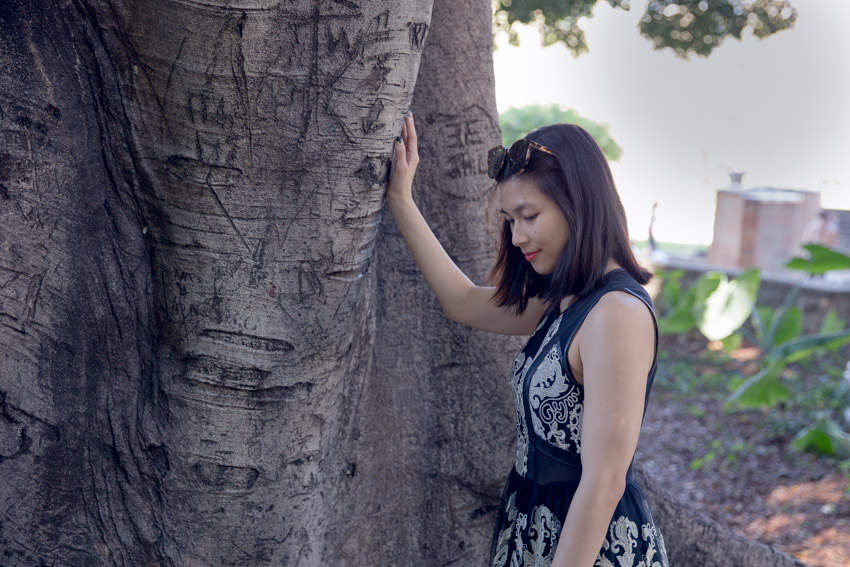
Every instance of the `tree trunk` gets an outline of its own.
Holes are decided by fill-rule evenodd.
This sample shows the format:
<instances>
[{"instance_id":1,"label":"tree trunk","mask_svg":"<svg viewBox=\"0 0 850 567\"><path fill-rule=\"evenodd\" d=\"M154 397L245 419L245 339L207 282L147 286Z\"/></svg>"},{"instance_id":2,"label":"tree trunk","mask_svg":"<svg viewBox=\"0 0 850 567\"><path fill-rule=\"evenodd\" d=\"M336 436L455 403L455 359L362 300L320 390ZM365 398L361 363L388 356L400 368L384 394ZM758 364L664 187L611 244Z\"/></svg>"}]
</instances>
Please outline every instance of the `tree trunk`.
<instances>
[{"instance_id":1,"label":"tree trunk","mask_svg":"<svg viewBox=\"0 0 850 567\"><path fill-rule=\"evenodd\" d=\"M386 429L382 434L390 460L374 459L370 467L391 467L400 477L394 482L381 476L381 484L396 501L387 503L397 509L394 530L374 534L391 549L378 563L394 565L485 565L497 507L515 447L514 413L508 385L509 366L523 340L474 331L446 320L436 300L417 269L388 211L382 222L376 253L378 281L375 368L369 383L374 405L362 415L373 423L383 413ZM485 230L485 212L494 185L486 174L486 152L500 141L494 90L490 4L486 2L435 0L431 27L423 54L412 105L418 131L421 163L414 182L414 197L435 233L459 266L475 281L484 281L495 256L494 238Z\"/></svg>"},{"instance_id":2,"label":"tree trunk","mask_svg":"<svg viewBox=\"0 0 850 567\"><path fill-rule=\"evenodd\" d=\"M356 499L348 484L356 459L349 456L356 405L371 364L374 338L374 273L370 270L391 146L411 96L431 6L420 1L295 1L280 3L256 2L51 2L2 4L0 100L2 127L2 262L0 268L3 355L0 388L0 494L7 508L0 529L3 565L65 564L76 565L324 565L338 556L338 532L363 518L350 515L343 505Z\"/></svg>"},{"instance_id":3,"label":"tree trunk","mask_svg":"<svg viewBox=\"0 0 850 567\"><path fill-rule=\"evenodd\" d=\"M491 65L490 7L487 2L437 0L432 21L431 3L409 0L175 1L29 1L0 5L0 413L0 563L5 566L60 565L485 565L497 500L514 451L514 424L506 373L521 340L476 332L445 321L382 206L390 148L413 92L423 160L415 187L417 199L440 239L467 274L482 282L492 261L493 240L482 227L492 184L484 174L486 149L499 142ZM721 551L732 536L718 531L716 548L702 534L717 527L688 527L659 500L656 505L672 556L697 566L696 553L747 566ZM738 538L742 550L763 550Z\"/></svg>"}]
</instances>

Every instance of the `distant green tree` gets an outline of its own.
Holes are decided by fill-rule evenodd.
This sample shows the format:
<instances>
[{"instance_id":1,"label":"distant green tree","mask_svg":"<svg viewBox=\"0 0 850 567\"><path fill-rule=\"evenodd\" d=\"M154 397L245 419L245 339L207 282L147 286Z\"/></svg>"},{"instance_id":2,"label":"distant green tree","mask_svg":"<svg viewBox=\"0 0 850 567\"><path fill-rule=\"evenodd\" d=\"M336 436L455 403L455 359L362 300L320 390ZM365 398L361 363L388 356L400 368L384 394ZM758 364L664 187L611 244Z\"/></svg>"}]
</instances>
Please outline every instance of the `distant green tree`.
<instances>
[{"instance_id":1,"label":"distant green tree","mask_svg":"<svg viewBox=\"0 0 850 567\"><path fill-rule=\"evenodd\" d=\"M656 49L672 48L677 56L686 59L692 54L707 56L729 36L740 39L744 30L751 30L756 37L763 38L779 31L792 28L798 13L789 0L650 0L640 23L640 33L652 41ZM511 44L518 44L517 34L512 28L514 22L539 24L544 46L562 42L576 55L588 51L583 30L579 26L580 19L592 17L597 0L494 0L494 28L508 33ZM607 0L612 6L629 10L630 0Z\"/></svg>"},{"instance_id":2,"label":"distant green tree","mask_svg":"<svg viewBox=\"0 0 850 567\"><path fill-rule=\"evenodd\" d=\"M600 146L608 159L615 162L622 156L623 150L610 136L607 125L600 124L583 117L571 109L565 110L555 103L547 106L535 105L530 105L519 108L512 108L500 114L499 119L502 135L502 143L507 146L534 129L545 125L559 123L569 123L579 125L590 133Z\"/></svg>"}]
</instances>

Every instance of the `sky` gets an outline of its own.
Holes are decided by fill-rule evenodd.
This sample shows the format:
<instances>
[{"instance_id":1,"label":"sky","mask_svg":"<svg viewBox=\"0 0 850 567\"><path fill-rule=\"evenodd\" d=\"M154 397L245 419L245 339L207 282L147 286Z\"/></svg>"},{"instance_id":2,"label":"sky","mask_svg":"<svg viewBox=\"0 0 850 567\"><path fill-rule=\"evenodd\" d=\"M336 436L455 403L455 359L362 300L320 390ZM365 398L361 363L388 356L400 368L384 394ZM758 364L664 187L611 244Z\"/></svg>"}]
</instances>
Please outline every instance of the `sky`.
<instances>
[{"instance_id":1,"label":"sky","mask_svg":"<svg viewBox=\"0 0 850 567\"><path fill-rule=\"evenodd\" d=\"M761 40L745 34L741 41L729 38L707 58L692 56L689 61L676 58L671 50L655 50L636 28L645 4L633 1L631 11L615 9L600 0L592 18L581 21L590 51L576 58L560 45L540 48L539 33L532 27L520 27L520 47L509 46L504 35L497 36L494 57L497 103L500 111L529 104L559 104L608 127L611 135L624 150L623 158L611 165L627 213L632 239L645 240L653 202L659 202L653 236L660 241L700 244L711 243L716 189L729 187L729 172L744 171L743 187L777 187L822 191L824 207L850 209L850 16L850 0L792 0L799 13L795 27Z\"/></svg>"}]
</instances>

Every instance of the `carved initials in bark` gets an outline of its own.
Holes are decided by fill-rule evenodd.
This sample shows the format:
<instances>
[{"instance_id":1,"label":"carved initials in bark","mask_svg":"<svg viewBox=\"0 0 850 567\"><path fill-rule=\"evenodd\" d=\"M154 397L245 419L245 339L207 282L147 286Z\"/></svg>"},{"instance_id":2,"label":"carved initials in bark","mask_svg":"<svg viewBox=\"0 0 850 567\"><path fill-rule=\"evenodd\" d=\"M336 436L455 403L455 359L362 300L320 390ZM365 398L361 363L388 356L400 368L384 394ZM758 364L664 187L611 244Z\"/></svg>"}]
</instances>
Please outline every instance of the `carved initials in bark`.
<instances>
[{"instance_id":1,"label":"carved initials in bark","mask_svg":"<svg viewBox=\"0 0 850 567\"><path fill-rule=\"evenodd\" d=\"M389 147L408 104L419 56L409 49L408 17L427 22L431 5L417 2L242 2L238 9L207 3L148 3L129 0L106 3L18 3L0 8L0 97L4 159L0 171L5 206L0 209L0 342L10 348L1 360L0 470L3 502L29 503L0 527L4 566L60 562L71 565L322 564L335 555L339 477L352 478L354 458L344 458L339 444L350 439L351 403L361 389L372 334L370 278L365 277L374 244Z\"/></svg>"}]
</instances>

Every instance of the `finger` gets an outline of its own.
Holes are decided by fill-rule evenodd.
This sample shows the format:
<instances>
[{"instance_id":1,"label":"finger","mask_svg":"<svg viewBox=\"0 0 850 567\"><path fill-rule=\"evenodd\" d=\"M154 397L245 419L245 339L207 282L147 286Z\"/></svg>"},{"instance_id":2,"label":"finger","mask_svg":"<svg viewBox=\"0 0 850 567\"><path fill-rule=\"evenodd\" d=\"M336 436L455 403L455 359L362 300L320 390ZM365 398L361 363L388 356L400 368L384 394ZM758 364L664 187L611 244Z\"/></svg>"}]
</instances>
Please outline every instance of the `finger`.
<instances>
[{"instance_id":1,"label":"finger","mask_svg":"<svg viewBox=\"0 0 850 567\"><path fill-rule=\"evenodd\" d=\"M400 135L399 137L395 139L393 143L394 149L394 155L395 167L397 168L401 167L403 169L407 167L406 149L403 139Z\"/></svg>"},{"instance_id":2,"label":"finger","mask_svg":"<svg viewBox=\"0 0 850 567\"><path fill-rule=\"evenodd\" d=\"M411 129L408 123L408 119L409 115L405 115L404 119L403 120L403 128L402 126L404 141L405 139L405 143L407 146L408 139L410 135Z\"/></svg>"},{"instance_id":3,"label":"finger","mask_svg":"<svg viewBox=\"0 0 850 567\"><path fill-rule=\"evenodd\" d=\"M407 119L405 118L403 122L402 133L402 137L406 150L409 155L409 142L410 130L407 124Z\"/></svg>"},{"instance_id":4,"label":"finger","mask_svg":"<svg viewBox=\"0 0 850 567\"><path fill-rule=\"evenodd\" d=\"M405 120L405 125L407 128L408 135L405 141L407 146L408 152L414 156L418 156L418 147L417 138L414 121L412 114L408 114Z\"/></svg>"}]
</instances>

